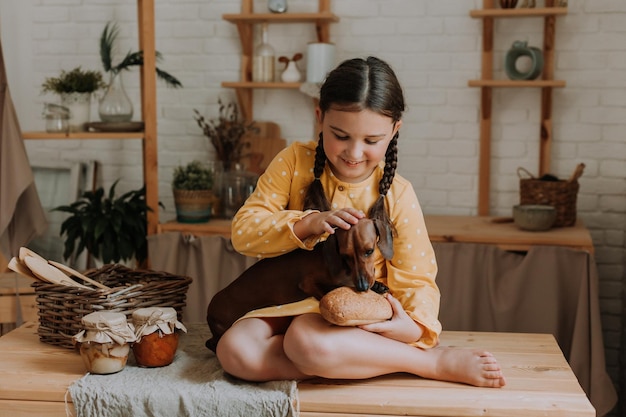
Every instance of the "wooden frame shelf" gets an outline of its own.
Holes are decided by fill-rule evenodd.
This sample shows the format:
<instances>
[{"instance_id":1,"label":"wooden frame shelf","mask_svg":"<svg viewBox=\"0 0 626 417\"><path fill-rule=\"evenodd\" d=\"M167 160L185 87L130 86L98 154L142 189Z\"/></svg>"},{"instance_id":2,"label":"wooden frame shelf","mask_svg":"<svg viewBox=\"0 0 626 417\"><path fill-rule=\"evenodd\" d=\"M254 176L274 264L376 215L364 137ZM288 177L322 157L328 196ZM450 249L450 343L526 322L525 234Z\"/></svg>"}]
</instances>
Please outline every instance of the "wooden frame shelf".
<instances>
[{"instance_id":1,"label":"wooden frame shelf","mask_svg":"<svg viewBox=\"0 0 626 417\"><path fill-rule=\"evenodd\" d=\"M144 132L82 132L60 133L50 133L43 131L30 131L22 133L23 139L98 139L143 139L145 135Z\"/></svg>"},{"instance_id":2,"label":"wooden frame shelf","mask_svg":"<svg viewBox=\"0 0 626 417\"><path fill-rule=\"evenodd\" d=\"M268 23L331 23L339 21L339 17L330 12L308 13L287 13L253 13L231 14L224 14L223 19L232 23L241 24L239 23L255 24L267 22Z\"/></svg>"},{"instance_id":3,"label":"wooden frame shelf","mask_svg":"<svg viewBox=\"0 0 626 417\"><path fill-rule=\"evenodd\" d=\"M524 8L506 9L496 8L476 10L470 10L470 16L474 18L483 18L488 17L503 18L512 17L510 18L525 17L538 17L564 15L569 11L566 7L546 7L542 8Z\"/></svg>"},{"instance_id":4,"label":"wooden frame shelf","mask_svg":"<svg viewBox=\"0 0 626 417\"><path fill-rule=\"evenodd\" d=\"M530 81L524 80L470 80L467 84L471 87L483 87L506 88L524 88L533 87L542 88L547 87L558 88L562 88L566 86L566 82L563 80L534 80Z\"/></svg>"},{"instance_id":5,"label":"wooden frame shelf","mask_svg":"<svg viewBox=\"0 0 626 417\"><path fill-rule=\"evenodd\" d=\"M232 88L253 89L299 89L302 83L298 82L260 82L243 81L239 82L221 82L222 87Z\"/></svg>"},{"instance_id":6,"label":"wooden frame shelf","mask_svg":"<svg viewBox=\"0 0 626 417\"><path fill-rule=\"evenodd\" d=\"M469 87L477 87L481 89L480 106L480 134L479 167L478 202L478 216L485 216L489 214L490 204L491 149L492 93L492 88L541 88L541 100L539 138L539 176L548 173L550 168L552 137L552 88L563 88L566 84L565 80L554 80L554 52L556 17L567 14L567 7L554 7L554 0L547 0L544 8L529 8L503 9L496 6L494 0L483 0L483 8L478 10L471 10L469 13L472 18L481 18L483 25L482 32L481 79L468 81ZM540 17L544 19L543 48L542 48L544 64L540 80L498 80L493 78L494 18L535 18Z\"/></svg>"},{"instance_id":7,"label":"wooden frame shelf","mask_svg":"<svg viewBox=\"0 0 626 417\"><path fill-rule=\"evenodd\" d=\"M42 131L23 132L23 139L54 139L58 140L75 139L142 139L142 157L144 180L146 191L146 204L154 210L147 212L147 235L155 234L159 223L157 136L156 87L156 60L154 10L154 0L136 0L137 10L139 50L143 51L143 64L140 68L141 108L141 119L145 125L143 131L137 132L90 132L50 133Z\"/></svg>"},{"instance_id":8,"label":"wooden frame shelf","mask_svg":"<svg viewBox=\"0 0 626 417\"><path fill-rule=\"evenodd\" d=\"M330 43L329 25L339 21L339 17L330 11L330 0L318 0L318 11L313 13L299 13L295 12L275 13L253 13L253 0L241 0L241 14L223 14L222 19L237 25L242 50L241 57L240 82L222 82L222 87L235 89L242 116L245 120L253 121L253 89L298 89L302 83L284 83L280 82L262 83L252 83L252 63L254 44L254 25L263 23L274 24L306 23L315 25L316 33L316 41L322 43Z\"/></svg>"}]
</instances>

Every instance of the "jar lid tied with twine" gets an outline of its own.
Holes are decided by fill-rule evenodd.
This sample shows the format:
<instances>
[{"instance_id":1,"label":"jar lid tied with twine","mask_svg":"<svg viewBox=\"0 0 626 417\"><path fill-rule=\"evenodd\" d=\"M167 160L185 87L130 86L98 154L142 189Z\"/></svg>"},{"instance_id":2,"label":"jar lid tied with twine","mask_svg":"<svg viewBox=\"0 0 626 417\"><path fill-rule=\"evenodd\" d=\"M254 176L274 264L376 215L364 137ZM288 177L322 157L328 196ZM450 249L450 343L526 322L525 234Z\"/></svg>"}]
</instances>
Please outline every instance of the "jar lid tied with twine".
<instances>
[{"instance_id":1,"label":"jar lid tied with twine","mask_svg":"<svg viewBox=\"0 0 626 417\"><path fill-rule=\"evenodd\" d=\"M103 311L89 313L83 317L81 321L84 329L73 337L76 342L116 343L121 345L134 342L136 339L133 325L128 322L125 314L117 312Z\"/></svg>"},{"instance_id":2,"label":"jar lid tied with twine","mask_svg":"<svg viewBox=\"0 0 626 417\"><path fill-rule=\"evenodd\" d=\"M185 327L177 318L177 313L175 309L170 307L151 307L147 308L142 308L135 310L132 314L132 318L135 329L136 341L139 342L143 336L146 336L159 330L164 334L172 334L178 329L187 332Z\"/></svg>"}]
</instances>

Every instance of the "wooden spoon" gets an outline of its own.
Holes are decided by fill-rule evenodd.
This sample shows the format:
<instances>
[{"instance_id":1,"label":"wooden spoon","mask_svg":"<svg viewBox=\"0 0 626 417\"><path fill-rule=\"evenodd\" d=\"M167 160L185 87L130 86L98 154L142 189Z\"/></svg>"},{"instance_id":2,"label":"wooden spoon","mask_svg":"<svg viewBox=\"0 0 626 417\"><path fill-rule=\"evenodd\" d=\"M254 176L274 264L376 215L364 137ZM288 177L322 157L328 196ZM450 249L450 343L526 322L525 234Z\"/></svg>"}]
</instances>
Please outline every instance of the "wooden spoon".
<instances>
[{"instance_id":1,"label":"wooden spoon","mask_svg":"<svg viewBox=\"0 0 626 417\"><path fill-rule=\"evenodd\" d=\"M101 283L90 278L68 266L51 260L49 260L48 263L54 266L66 274L70 277L74 276L99 288L107 290L110 290L111 288Z\"/></svg>"},{"instance_id":2,"label":"wooden spoon","mask_svg":"<svg viewBox=\"0 0 626 417\"><path fill-rule=\"evenodd\" d=\"M25 264L25 261L24 261L27 256L29 256L41 259L41 260L45 260L42 256L29 249L25 247L20 247L18 255L19 259L19 261L23 264Z\"/></svg>"},{"instance_id":3,"label":"wooden spoon","mask_svg":"<svg viewBox=\"0 0 626 417\"><path fill-rule=\"evenodd\" d=\"M67 275L57 268L51 265L44 258L43 260L37 257L26 256L24 260L27 267L31 270L33 274L41 279L57 284L77 287L85 289L92 289L71 279Z\"/></svg>"},{"instance_id":4,"label":"wooden spoon","mask_svg":"<svg viewBox=\"0 0 626 417\"><path fill-rule=\"evenodd\" d=\"M40 279L39 277L35 276L29 268L23 264L15 256L8 262L8 268L15 272L25 276L39 281L43 281L49 284L49 281Z\"/></svg>"}]
</instances>

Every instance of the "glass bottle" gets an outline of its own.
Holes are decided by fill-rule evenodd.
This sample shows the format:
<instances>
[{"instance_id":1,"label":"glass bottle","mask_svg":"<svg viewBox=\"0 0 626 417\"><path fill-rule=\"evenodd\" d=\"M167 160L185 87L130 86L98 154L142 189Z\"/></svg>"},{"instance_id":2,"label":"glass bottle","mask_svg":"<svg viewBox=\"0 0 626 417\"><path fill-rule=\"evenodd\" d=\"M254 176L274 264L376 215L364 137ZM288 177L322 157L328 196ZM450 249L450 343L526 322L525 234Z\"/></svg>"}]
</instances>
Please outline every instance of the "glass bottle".
<instances>
[{"instance_id":1,"label":"glass bottle","mask_svg":"<svg viewBox=\"0 0 626 417\"><path fill-rule=\"evenodd\" d=\"M273 47L268 42L268 23L262 23L262 42L255 47L253 55L252 70L252 80L255 82L274 82L274 74L275 52Z\"/></svg>"}]
</instances>

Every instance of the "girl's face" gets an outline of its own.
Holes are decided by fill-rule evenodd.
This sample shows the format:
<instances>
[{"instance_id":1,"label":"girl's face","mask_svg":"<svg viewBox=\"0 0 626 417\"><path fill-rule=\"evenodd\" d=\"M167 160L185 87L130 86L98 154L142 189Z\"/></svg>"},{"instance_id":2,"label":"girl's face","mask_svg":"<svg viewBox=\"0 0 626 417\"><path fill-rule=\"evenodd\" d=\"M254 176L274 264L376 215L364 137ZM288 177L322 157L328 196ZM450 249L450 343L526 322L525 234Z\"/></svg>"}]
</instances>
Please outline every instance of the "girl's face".
<instances>
[{"instance_id":1,"label":"girl's face","mask_svg":"<svg viewBox=\"0 0 626 417\"><path fill-rule=\"evenodd\" d=\"M317 112L318 118L321 122L323 137L323 147L333 174L341 181L351 183L358 183L369 177L376 167L384 158L389 143L400 127L402 122L398 121L394 124L392 118L377 113L368 109L357 112L344 111L332 109L328 110L323 116L318 108Z\"/></svg>"}]
</instances>

